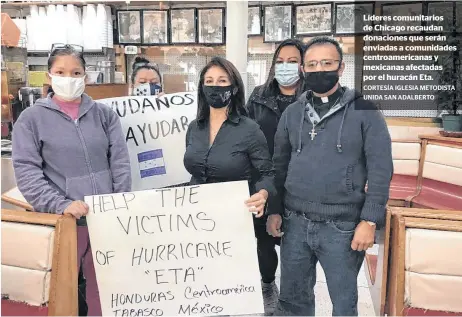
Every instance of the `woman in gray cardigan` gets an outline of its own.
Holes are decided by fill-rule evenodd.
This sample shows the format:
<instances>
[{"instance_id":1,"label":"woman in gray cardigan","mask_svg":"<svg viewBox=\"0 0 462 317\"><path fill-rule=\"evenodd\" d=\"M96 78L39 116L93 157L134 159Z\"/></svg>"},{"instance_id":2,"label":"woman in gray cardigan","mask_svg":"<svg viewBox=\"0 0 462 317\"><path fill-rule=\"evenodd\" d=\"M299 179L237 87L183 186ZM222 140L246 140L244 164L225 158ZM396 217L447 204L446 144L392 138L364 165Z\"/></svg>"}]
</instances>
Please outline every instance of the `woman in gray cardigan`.
<instances>
[{"instance_id":1,"label":"woman in gray cardigan","mask_svg":"<svg viewBox=\"0 0 462 317\"><path fill-rule=\"evenodd\" d=\"M86 304L86 283L82 266L84 258L92 262L89 242L85 219L89 207L83 202L84 196L131 191L131 171L128 150L118 116L108 107L94 101L84 93L85 83L85 61L82 55L83 49L76 46L62 45L53 47L48 62L48 76L52 89L46 98L39 99L35 105L23 111L14 126L12 157L18 189L37 212L41 212L71 215L76 218L79 226L78 238L80 262L79 277L79 316L101 314L98 298L96 308ZM89 287L91 282L96 290L96 281L92 281L95 272L90 272L91 278L87 275ZM94 270L93 265L87 265L85 271Z\"/></svg>"}]
</instances>

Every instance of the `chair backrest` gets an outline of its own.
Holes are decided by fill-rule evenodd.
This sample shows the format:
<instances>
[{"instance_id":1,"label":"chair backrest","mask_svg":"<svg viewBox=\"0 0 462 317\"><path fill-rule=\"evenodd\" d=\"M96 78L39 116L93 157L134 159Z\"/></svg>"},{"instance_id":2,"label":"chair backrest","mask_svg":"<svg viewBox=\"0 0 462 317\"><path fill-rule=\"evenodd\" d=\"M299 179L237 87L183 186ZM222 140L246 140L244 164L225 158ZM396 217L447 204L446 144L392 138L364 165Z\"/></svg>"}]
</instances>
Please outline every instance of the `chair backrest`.
<instances>
[{"instance_id":1,"label":"chair backrest","mask_svg":"<svg viewBox=\"0 0 462 317\"><path fill-rule=\"evenodd\" d=\"M392 215L391 228L390 259L388 268L387 303L388 308L386 312L390 315L399 316L407 315L406 310L419 309L425 311L429 311L432 316L441 311L457 313L462 313L462 301L459 300L462 293L462 256L460 252L462 245L462 211L448 210L436 210L412 208L391 208Z\"/></svg>"},{"instance_id":2,"label":"chair backrest","mask_svg":"<svg viewBox=\"0 0 462 317\"><path fill-rule=\"evenodd\" d=\"M406 228L405 267L405 302L407 306L426 310L458 312L462 313L462 302L461 298L462 290L462 220L460 223L460 231L440 230L413 228ZM449 228L450 222L447 222Z\"/></svg>"},{"instance_id":3,"label":"chair backrest","mask_svg":"<svg viewBox=\"0 0 462 317\"><path fill-rule=\"evenodd\" d=\"M420 158L421 156L421 144L420 140L393 140L392 145L392 153L394 169L394 174L403 175L413 176L417 177L418 175Z\"/></svg>"},{"instance_id":4,"label":"chair backrest","mask_svg":"<svg viewBox=\"0 0 462 317\"><path fill-rule=\"evenodd\" d=\"M392 141L392 152L394 167L394 175L402 175L415 177L419 177L420 161L423 156L420 135L425 134L438 134L440 128L436 127L422 127L389 125L388 128Z\"/></svg>"},{"instance_id":5,"label":"chair backrest","mask_svg":"<svg viewBox=\"0 0 462 317\"><path fill-rule=\"evenodd\" d=\"M76 220L68 216L62 216L32 212L6 210L2 209L1 243L2 267L2 297L8 300L2 302L2 315L15 315L18 303L28 307L34 311L34 307L38 309L47 306L49 316L77 316L78 312L77 303L77 243ZM9 301L12 305L8 306Z\"/></svg>"},{"instance_id":6,"label":"chair backrest","mask_svg":"<svg viewBox=\"0 0 462 317\"><path fill-rule=\"evenodd\" d=\"M445 144L441 144L430 142L426 145L425 157L422 174L423 178L443 182L457 186L461 186L461 196L462 194L462 146Z\"/></svg>"},{"instance_id":7,"label":"chair backrest","mask_svg":"<svg viewBox=\"0 0 462 317\"><path fill-rule=\"evenodd\" d=\"M442 128L430 126L418 126L396 125L390 125L389 123L388 128L392 140L410 140L419 141L419 135L434 135L438 134L441 129Z\"/></svg>"}]
</instances>

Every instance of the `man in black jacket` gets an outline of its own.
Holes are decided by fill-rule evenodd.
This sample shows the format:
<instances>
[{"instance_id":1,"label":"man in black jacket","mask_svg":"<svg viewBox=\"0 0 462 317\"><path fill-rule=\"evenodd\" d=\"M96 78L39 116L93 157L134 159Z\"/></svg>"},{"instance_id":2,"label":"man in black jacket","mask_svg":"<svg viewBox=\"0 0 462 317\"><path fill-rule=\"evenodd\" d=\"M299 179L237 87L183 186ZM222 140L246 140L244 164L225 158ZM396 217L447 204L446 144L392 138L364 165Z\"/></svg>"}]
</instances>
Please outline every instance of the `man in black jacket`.
<instances>
[{"instance_id":1,"label":"man in black jacket","mask_svg":"<svg viewBox=\"0 0 462 317\"><path fill-rule=\"evenodd\" d=\"M284 210L283 238L281 244L281 290L278 308L274 315L313 316L315 312L314 289L316 281L316 266L319 261L325 273L330 296L333 304L333 316L347 316L358 315L357 306L358 297L357 277L363 262L366 249L373 246L376 227L383 227L393 168L390 135L383 115L371 102L365 101L357 91L339 85L339 78L344 70L343 53L337 41L327 37L320 37L312 40L307 46L304 62L305 84L310 90L305 93L282 114L276 134L273 161L276 172L276 184L280 197L280 202L269 206L268 232L275 236L282 236L280 211Z\"/></svg>"}]
</instances>

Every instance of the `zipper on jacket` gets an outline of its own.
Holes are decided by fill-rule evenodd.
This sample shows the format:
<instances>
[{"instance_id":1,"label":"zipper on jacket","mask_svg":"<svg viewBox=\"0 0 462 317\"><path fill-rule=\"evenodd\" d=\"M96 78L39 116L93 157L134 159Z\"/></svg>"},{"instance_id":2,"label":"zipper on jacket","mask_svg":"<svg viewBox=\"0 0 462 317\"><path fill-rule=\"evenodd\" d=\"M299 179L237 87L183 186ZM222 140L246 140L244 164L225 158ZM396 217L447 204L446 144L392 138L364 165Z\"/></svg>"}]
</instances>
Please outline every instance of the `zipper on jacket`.
<instances>
[{"instance_id":1,"label":"zipper on jacket","mask_svg":"<svg viewBox=\"0 0 462 317\"><path fill-rule=\"evenodd\" d=\"M97 188L96 183L92 169L90 160L85 142L81 131L79 126L78 119L75 119L74 121L76 129L78 133L80 141L84 150L85 162L89 171L91 181L93 189L93 194L97 196Z\"/></svg>"}]
</instances>

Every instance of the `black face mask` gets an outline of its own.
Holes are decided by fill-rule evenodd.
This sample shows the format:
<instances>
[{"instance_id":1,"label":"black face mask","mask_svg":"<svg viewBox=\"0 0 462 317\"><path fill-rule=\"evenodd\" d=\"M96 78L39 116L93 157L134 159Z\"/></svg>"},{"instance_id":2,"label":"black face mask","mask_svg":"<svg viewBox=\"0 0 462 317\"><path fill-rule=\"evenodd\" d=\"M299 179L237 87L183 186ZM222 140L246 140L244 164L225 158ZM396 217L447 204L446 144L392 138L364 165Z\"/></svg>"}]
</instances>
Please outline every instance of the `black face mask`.
<instances>
[{"instance_id":1,"label":"black face mask","mask_svg":"<svg viewBox=\"0 0 462 317\"><path fill-rule=\"evenodd\" d=\"M319 94L323 94L329 91L334 88L334 86L338 83L339 79L338 70L333 71L329 71L309 72L304 72L306 87L314 92Z\"/></svg>"},{"instance_id":2,"label":"black face mask","mask_svg":"<svg viewBox=\"0 0 462 317\"><path fill-rule=\"evenodd\" d=\"M228 86L203 86L203 92L206 98L207 104L214 108L223 108L229 105L231 101L231 97L233 93L234 89L233 85Z\"/></svg>"}]
</instances>

